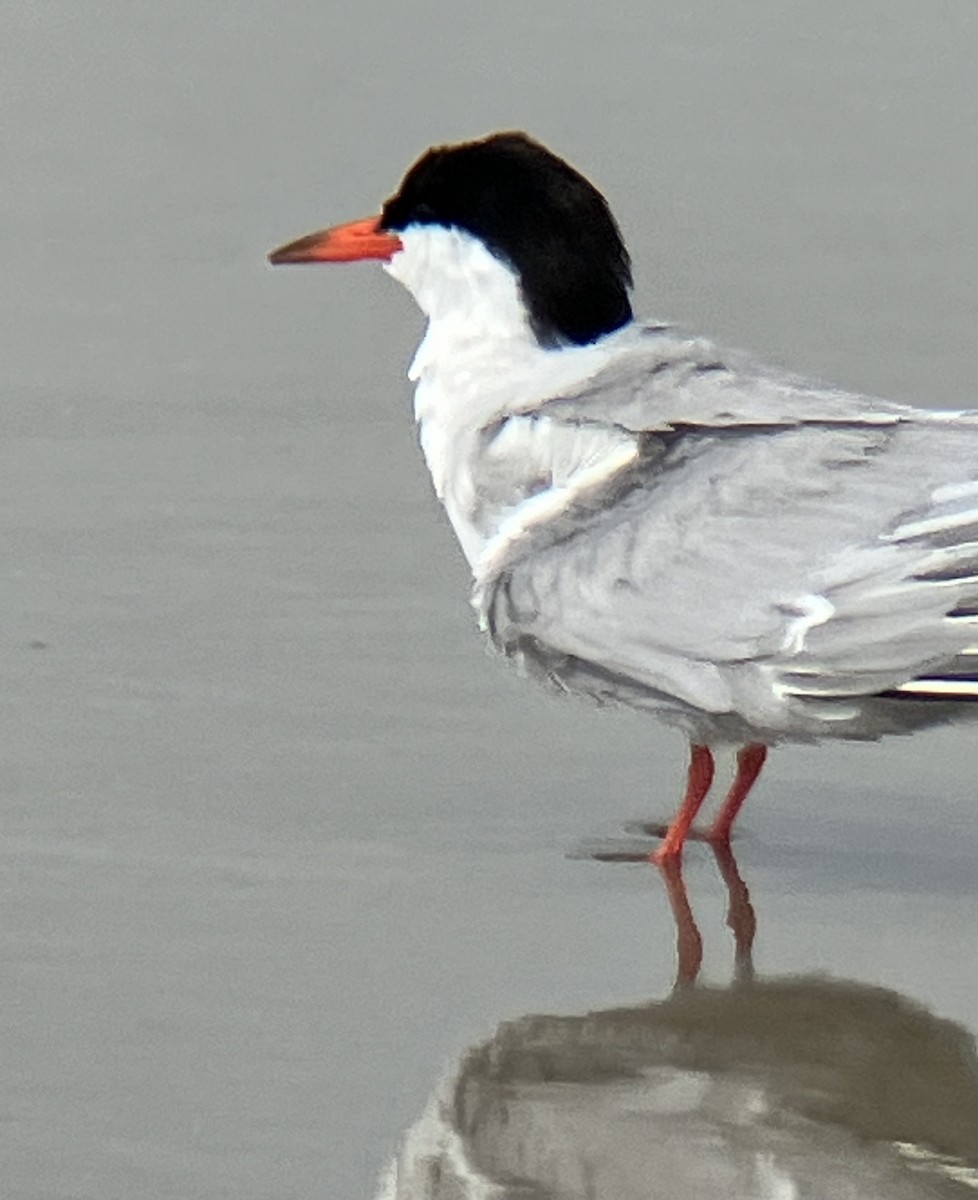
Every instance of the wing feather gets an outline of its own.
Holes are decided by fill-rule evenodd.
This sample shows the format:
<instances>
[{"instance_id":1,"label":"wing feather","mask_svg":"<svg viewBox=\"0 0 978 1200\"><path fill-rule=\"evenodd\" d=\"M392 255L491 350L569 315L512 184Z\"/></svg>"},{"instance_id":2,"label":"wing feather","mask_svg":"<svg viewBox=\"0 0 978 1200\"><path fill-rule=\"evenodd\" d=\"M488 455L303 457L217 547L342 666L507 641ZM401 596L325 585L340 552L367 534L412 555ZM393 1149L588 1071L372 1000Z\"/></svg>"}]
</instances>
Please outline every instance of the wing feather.
<instances>
[{"instance_id":1,"label":"wing feather","mask_svg":"<svg viewBox=\"0 0 978 1200\"><path fill-rule=\"evenodd\" d=\"M723 348L703 338L689 336L671 325L651 324L637 329L634 338L609 365L575 390L531 406L534 413L564 422L647 433L696 428L727 429L826 424L891 425L916 412L908 407L835 388L759 362L742 351Z\"/></svg>"},{"instance_id":2,"label":"wing feather","mask_svg":"<svg viewBox=\"0 0 978 1200\"><path fill-rule=\"evenodd\" d=\"M973 416L906 415L909 410L882 410L877 419L859 420L858 398L828 392L838 419L802 419L806 397L779 383L779 407L749 406L766 417L762 423L708 425L660 420L654 434L638 416L637 390L628 397L629 427L641 426L654 453L627 493L594 510L555 540L522 547L521 557L502 564L486 594L500 643L528 637L560 654L574 656L709 713L737 709L747 720L758 719L772 695L865 696L903 685L935 665L954 660L975 640L972 622L952 615L978 603L975 569L978 528L978 423ZM568 408L546 404L549 415L577 422L583 395ZM600 421L607 421L616 402L604 395ZM646 391L640 399L647 413L655 398Z\"/></svg>"}]
</instances>

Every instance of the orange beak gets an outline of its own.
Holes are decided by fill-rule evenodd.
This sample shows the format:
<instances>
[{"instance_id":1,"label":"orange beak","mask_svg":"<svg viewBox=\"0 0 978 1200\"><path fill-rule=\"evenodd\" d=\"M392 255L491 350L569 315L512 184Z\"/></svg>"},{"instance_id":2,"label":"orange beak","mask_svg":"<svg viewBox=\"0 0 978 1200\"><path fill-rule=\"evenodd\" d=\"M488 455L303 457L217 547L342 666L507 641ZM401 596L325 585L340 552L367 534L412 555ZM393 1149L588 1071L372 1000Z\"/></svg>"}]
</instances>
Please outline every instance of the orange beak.
<instances>
[{"instance_id":1,"label":"orange beak","mask_svg":"<svg viewBox=\"0 0 978 1200\"><path fill-rule=\"evenodd\" d=\"M299 263L330 262L342 262L371 259L387 261L401 249L401 241L397 236L379 228L380 217L368 217L313 233L272 251L268 257L272 265Z\"/></svg>"}]
</instances>

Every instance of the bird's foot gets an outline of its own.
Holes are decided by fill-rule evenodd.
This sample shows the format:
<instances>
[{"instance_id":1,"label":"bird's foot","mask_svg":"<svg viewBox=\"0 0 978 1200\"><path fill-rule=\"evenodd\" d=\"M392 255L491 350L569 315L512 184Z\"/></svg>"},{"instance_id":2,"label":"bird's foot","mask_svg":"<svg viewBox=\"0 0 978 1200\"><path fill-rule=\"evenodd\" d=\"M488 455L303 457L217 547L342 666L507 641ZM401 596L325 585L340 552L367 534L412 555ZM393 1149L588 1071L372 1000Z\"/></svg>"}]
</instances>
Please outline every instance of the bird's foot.
<instances>
[{"instance_id":1,"label":"bird's foot","mask_svg":"<svg viewBox=\"0 0 978 1200\"><path fill-rule=\"evenodd\" d=\"M711 845L729 845L731 838L730 829L717 829L714 825L706 828L692 827L685 836L685 841L694 841L707 843ZM624 827L625 832L651 838L662 839L666 837L669 830L669 825L664 823L631 822Z\"/></svg>"}]
</instances>

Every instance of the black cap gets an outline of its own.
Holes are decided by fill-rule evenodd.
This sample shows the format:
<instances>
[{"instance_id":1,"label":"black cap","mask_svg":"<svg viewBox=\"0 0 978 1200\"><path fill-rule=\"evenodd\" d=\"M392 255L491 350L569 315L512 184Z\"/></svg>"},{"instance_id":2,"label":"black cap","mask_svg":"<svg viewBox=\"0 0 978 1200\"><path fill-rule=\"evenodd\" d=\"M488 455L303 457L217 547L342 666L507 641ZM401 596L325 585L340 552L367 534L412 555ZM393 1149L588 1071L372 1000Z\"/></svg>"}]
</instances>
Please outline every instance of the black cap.
<instances>
[{"instance_id":1,"label":"black cap","mask_svg":"<svg viewBox=\"0 0 978 1200\"><path fill-rule=\"evenodd\" d=\"M585 177L538 142L520 132L504 132L473 142L432 148L410 168L397 194L385 203L379 227L396 232L418 225L437 225L464 230L478 238L518 275L532 330L544 347L590 343L632 320L629 292L632 281L629 257L617 225L603 196Z\"/></svg>"}]
</instances>

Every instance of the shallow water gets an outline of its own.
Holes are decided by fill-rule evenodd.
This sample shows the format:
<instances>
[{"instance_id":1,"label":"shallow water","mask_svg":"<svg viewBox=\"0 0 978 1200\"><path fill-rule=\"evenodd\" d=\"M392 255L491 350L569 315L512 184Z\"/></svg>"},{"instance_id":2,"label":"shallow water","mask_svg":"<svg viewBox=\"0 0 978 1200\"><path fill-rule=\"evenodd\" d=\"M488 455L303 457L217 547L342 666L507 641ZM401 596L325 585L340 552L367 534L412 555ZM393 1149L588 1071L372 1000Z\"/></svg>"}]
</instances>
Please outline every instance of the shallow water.
<instances>
[{"instance_id":1,"label":"shallow water","mask_svg":"<svg viewBox=\"0 0 978 1200\"><path fill-rule=\"evenodd\" d=\"M0 522L4 551L2 866L0 1192L18 1198L372 1196L401 1136L477 1054L530 1016L563 1037L585 1016L663 1003L676 980L676 927L661 879L646 868L587 860L589 848L627 843L629 822L668 816L682 779L682 739L636 718L553 701L484 653L466 603L466 572L418 460L404 371L421 326L409 300L377 270L270 272L263 253L291 235L373 210L427 143L522 125L580 163L606 190L629 238L639 283L637 307L849 385L938 407L976 403L976 14L972 4L682 6L501 5L468 13L444 4L342 9L314 3L28 5L0 2L7 137L2 147L3 365ZM736 854L758 918L753 960L761 986L827 974L889 1006L904 1004L967 1075L978 1019L978 972L974 964L978 766L974 731L940 730L876 746L781 749L745 812ZM752 1126L747 1152L818 1196L842 1161L858 1195L966 1186L877 1157L891 1141L946 1137L941 1154L975 1160L951 1116L926 1129L892 1077L880 1082L900 1119L866 1132L847 1077L831 1077L832 1112L791 1106L788 1127ZM628 1160L612 1119L599 1127L579 1092L550 1148L589 1141L638 1170L702 1162L719 1195L736 1164L692 1100L670 1129L671 1157ZM721 992L734 975L725 886L708 851L691 847L684 879L705 946L701 978ZM749 1075L764 1096L799 1096L806 1040L797 1035L776 1079ZM509 1166L487 1120L474 1170ZM554 1097L509 1094L529 1129ZM687 1071L658 1045L635 1070ZM751 1111L746 1093L723 1092L720 1119ZM535 1187L556 1186L540 1151ZM590 1047L616 1044L601 1019ZM923 1059L950 1081L937 1051Z\"/></svg>"}]
</instances>

